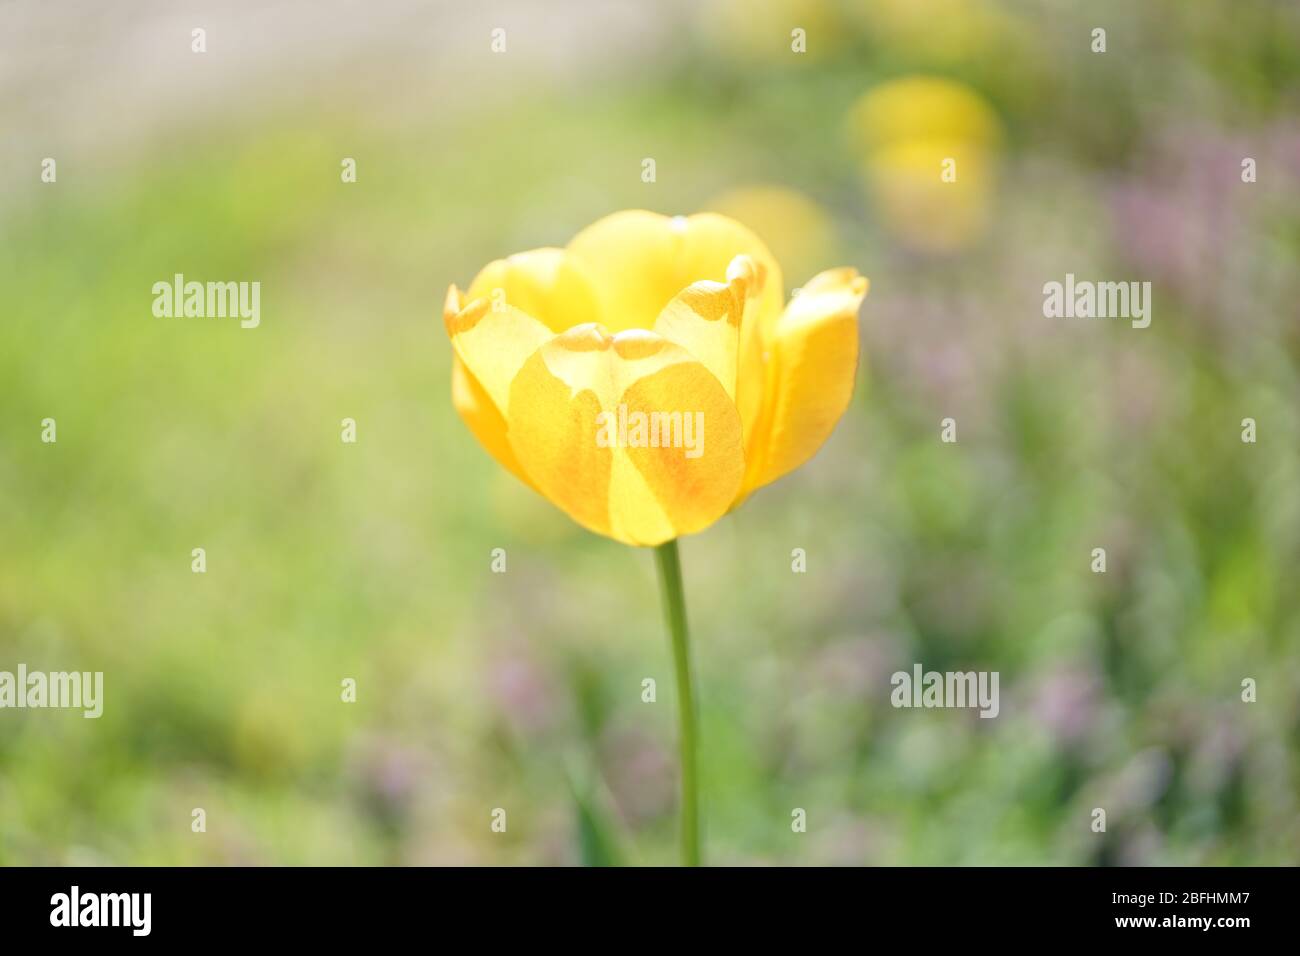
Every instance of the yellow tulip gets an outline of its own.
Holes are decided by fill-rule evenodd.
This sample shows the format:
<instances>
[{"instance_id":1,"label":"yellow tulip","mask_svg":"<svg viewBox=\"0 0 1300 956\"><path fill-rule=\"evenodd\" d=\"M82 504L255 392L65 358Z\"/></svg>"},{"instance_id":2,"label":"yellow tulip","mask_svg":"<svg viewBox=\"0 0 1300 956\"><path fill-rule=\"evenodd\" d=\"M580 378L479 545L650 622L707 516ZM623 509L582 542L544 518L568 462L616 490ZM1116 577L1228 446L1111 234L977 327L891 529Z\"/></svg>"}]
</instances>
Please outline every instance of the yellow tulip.
<instances>
[{"instance_id":1,"label":"yellow tulip","mask_svg":"<svg viewBox=\"0 0 1300 956\"><path fill-rule=\"evenodd\" d=\"M453 347L452 392L454 405L474 435L495 459L585 528L633 546L655 546L709 526L753 492L806 462L826 440L851 399L858 357L857 313L868 281L849 268L820 272L785 306L780 267L761 240L740 223L714 213L672 218L645 211L624 211L604 218L579 233L566 247L527 251L487 265L463 293L453 285L445 298L444 321ZM698 447L680 448L678 423L700 422ZM622 438L625 422L651 420L639 442Z\"/></svg>"}]
</instances>

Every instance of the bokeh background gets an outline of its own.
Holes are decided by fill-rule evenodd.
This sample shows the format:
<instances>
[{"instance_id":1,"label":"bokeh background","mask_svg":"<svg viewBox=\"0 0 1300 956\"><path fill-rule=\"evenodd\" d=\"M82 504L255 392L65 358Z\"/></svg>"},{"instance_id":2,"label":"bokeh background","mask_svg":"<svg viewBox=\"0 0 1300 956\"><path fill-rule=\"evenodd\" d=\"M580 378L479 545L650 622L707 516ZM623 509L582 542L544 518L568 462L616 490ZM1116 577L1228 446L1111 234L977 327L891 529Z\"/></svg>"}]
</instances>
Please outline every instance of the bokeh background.
<instances>
[{"instance_id":1,"label":"bokeh background","mask_svg":"<svg viewBox=\"0 0 1300 956\"><path fill-rule=\"evenodd\" d=\"M1291 2L1002 2L990 0L458 3L241 2L18 3L0 6L0 669L103 670L104 717L52 711L0 711L0 864L537 864L674 862L675 788L672 674L650 554L589 536L506 474L480 449L451 409L441 296L493 257L566 239L611 210L726 211L755 227L784 265L788 290L828 265L853 264L873 281L860 318L865 357L853 407L818 457L682 547L702 704L709 860L737 864L1287 864L1300 860L1300 10ZM889 674L913 665L1001 672L1001 716L891 708ZM1153 282L1153 324L1043 318L1042 287L1070 271L1082 279ZM173 276L262 282L262 324L152 317L152 283ZM939 442L940 419L958 420L957 444ZM508 573L489 573L492 548L507 550ZM940 183L939 162L957 158L958 182ZM1092 548L1108 549L1107 573L1090 572ZM207 54L190 52L192 28L207 29ZM57 184L40 182L42 158L57 159ZM58 443L40 443L43 418L57 419ZM357 444L340 442L342 418L358 421ZM357 159L358 182L340 182L342 158ZM194 547L207 549L207 574L190 573ZM658 703L641 702L643 678L658 679ZM508 810L507 833L489 831L494 807ZM790 572L794 547L807 549L808 573ZM807 810L808 833L791 833L793 807ZM1257 419L1258 442L1241 442L1242 418ZM1092 808L1107 809L1107 833L1090 830ZM1241 702L1244 677L1258 681L1258 702ZM190 832L194 807L206 809L207 833ZM1107 52L1091 52L1093 27L1107 30ZM358 681L356 704L339 700L346 677Z\"/></svg>"}]
</instances>

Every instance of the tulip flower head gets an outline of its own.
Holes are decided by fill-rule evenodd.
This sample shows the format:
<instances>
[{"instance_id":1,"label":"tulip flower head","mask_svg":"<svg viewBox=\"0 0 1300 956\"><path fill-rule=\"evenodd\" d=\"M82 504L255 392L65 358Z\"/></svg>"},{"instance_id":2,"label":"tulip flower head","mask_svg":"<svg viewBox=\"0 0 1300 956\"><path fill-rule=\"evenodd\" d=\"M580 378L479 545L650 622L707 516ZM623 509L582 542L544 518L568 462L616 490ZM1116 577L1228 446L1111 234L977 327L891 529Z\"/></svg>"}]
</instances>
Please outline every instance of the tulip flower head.
<instances>
[{"instance_id":1,"label":"tulip flower head","mask_svg":"<svg viewBox=\"0 0 1300 956\"><path fill-rule=\"evenodd\" d=\"M816 274L787 305L779 266L761 240L739 222L711 213L671 218L644 211L625 211L608 216L580 232L566 247L532 250L487 264L464 293L451 286L443 316L453 348L452 401L470 429L494 458L585 528L631 545L654 546L706 528L753 492L806 462L824 443L851 400L858 358L857 310L867 290L867 280L848 267Z\"/></svg>"}]
</instances>

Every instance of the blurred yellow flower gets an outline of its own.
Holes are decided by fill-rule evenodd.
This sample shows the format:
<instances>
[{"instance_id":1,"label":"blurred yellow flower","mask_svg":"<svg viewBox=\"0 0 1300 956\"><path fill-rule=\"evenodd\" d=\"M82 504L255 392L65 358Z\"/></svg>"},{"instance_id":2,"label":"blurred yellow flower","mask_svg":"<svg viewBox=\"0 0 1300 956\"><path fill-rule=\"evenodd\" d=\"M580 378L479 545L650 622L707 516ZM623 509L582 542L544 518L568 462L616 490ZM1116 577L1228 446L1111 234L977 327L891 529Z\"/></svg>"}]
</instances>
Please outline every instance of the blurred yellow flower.
<instances>
[{"instance_id":1,"label":"blurred yellow flower","mask_svg":"<svg viewBox=\"0 0 1300 956\"><path fill-rule=\"evenodd\" d=\"M849 113L851 133L861 156L864 174L885 226L905 242L924 251L945 252L957 249L981 235L989 221L996 182L996 167L1002 136L1001 125L992 107L969 87L945 78L918 75L900 78L877 86L862 96Z\"/></svg>"},{"instance_id":2,"label":"blurred yellow flower","mask_svg":"<svg viewBox=\"0 0 1300 956\"><path fill-rule=\"evenodd\" d=\"M587 529L631 545L652 546L706 528L755 490L808 461L828 436L850 401L858 358L857 312L868 282L848 267L820 272L785 306L780 266L758 236L736 221L710 213L671 218L640 210L607 216L579 233L565 249L547 248L518 254L487 265L465 291L449 288L443 317L453 348L452 388L454 405L476 437L499 462Z\"/></svg>"}]
</instances>

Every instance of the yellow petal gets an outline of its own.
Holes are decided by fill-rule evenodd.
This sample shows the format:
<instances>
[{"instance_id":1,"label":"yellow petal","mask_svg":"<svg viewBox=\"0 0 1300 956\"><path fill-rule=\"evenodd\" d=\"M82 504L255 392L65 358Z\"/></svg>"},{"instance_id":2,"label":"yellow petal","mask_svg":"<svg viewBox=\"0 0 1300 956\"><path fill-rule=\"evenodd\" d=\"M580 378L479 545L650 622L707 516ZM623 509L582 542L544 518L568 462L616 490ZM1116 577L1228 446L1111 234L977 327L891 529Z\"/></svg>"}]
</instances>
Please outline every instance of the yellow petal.
<instances>
[{"instance_id":1,"label":"yellow petal","mask_svg":"<svg viewBox=\"0 0 1300 956\"><path fill-rule=\"evenodd\" d=\"M453 349L451 379L453 405L471 431L481 444L497 461L527 484L533 485L518 463L506 437L506 422L503 414ZM452 323L465 304L465 297L453 284L449 289L444 304L444 323Z\"/></svg>"},{"instance_id":2,"label":"yellow petal","mask_svg":"<svg viewBox=\"0 0 1300 956\"><path fill-rule=\"evenodd\" d=\"M652 332L635 329L612 336L598 325L571 329L542 345L521 369L511 389L506 431L518 461L541 492L585 528L632 545L652 545L705 528L726 512L738 493L744 469L740 424L735 406L715 376L683 348Z\"/></svg>"},{"instance_id":3,"label":"yellow petal","mask_svg":"<svg viewBox=\"0 0 1300 956\"><path fill-rule=\"evenodd\" d=\"M453 353L452 368L452 397L455 408L478 441L499 463L527 484L534 486L519 464L509 443L505 418L458 356Z\"/></svg>"},{"instance_id":4,"label":"yellow petal","mask_svg":"<svg viewBox=\"0 0 1300 956\"><path fill-rule=\"evenodd\" d=\"M824 442L848 406L853 390L858 358L857 310L868 289L868 281L847 267L821 273L804 286L777 322L768 346L766 373L767 393L759 422L748 446L745 494L786 474L811 458Z\"/></svg>"},{"instance_id":5,"label":"yellow petal","mask_svg":"<svg viewBox=\"0 0 1300 956\"><path fill-rule=\"evenodd\" d=\"M760 425L759 419L763 408L767 388L766 375L767 345L770 334L770 327L774 321L768 323L763 296L750 295L746 300L739 338L736 402L741 417L745 448L752 448L755 434Z\"/></svg>"},{"instance_id":6,"label":"yellow petal","mask_svg":"<svg viewBox=\"0 0 1300 956\"><path fill-rule=\"evenodd\" d=\"M503 415L508 405L510 384L524 363L541 344L554 335L549 328L533 317L508 304L479 298L470 301L454 315L444 314L444 322L455 352Z\"/></svg>"},{"instance_id":7,"label":"yellow petal","mask_svg":"<svg viewBox=\"0 0 1300 956\"><path fill-rule=\"evenodd\" d=\"M669 217L642 210L613 213L586 228L568 244L568 251L581 261L598 295L602 324L614 332L634 328L649 329L661 311L682 289L699 280L726 281L727 269L737 255L748 255L764 268L766 279L760 311L770 323L780 314L784 294L780 268L764 243L746 227L724 216L708 212L687 217Z\"/></svg>"},{"instance_id":8,"label":"yellow petal","mask_svg":"<svg viewBox=\"0 0 1300 956\"><path fill-rule=\"evenodd\" d=\"M747 301L760 297L765 279L763 267L748 256L737 256L728 267L726 284L705 280L694 283L683 290L665 307L654 323L653 331L685 349L717 378L730 398L735 401L740 328Z\"/></svg>"},{"instance_id":9,"label":"yellow petal","mask_svg":"<svg viewBox=\"0 0 1300 956\"><path fill-rule=\"evenodd\" d=\"M443 318L445 323L452 319L463 307L465 302L463 295L454 283L448 289L444 302Z\"/></svg>"},{"instance_id":10,"label":"yellow petal","mask_svg":"<svg viewBox=\"0 0 1300 956\"><path fill-rule=\"evenodd\" d=\"M596 295L580 262L561 249L543 248L517 254L491 263L482 269L469 286L467 300L483 298L493 303L510 305L536 318L556 333L577 325L599 321Z\"/></svg>"}]
</instances>

